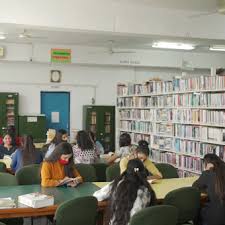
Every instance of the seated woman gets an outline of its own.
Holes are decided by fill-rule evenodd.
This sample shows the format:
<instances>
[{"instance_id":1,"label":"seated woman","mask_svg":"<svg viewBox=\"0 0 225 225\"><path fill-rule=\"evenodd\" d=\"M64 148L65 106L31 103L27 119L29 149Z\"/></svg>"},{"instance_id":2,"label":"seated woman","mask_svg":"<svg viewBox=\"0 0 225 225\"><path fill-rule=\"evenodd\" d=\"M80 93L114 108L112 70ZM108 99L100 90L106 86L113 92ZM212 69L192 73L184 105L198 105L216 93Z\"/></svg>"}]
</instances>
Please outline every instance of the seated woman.
<instances>
[{"instance_id":1,"label":"seated woman","mask_svg":"<svg viewBox=\"0 0 225 225\"><path fill-rule=\"evenodd\" d=\"M73 160L73 153L72 148L70 144L65 142L61 142L63 143L58 144L53 152L49 157L45 159L42 165L41 172L41 185L45 187L49 187L60 186L63 182L69 178L76 178L66 185L75 187L76 186L83 181L83 180L79 173L75 168Z\"/></svg>"},{"instance_id":2,"label":"seated woman","mask_svg":"<svg viewBox=\"0 0 225 225\"><path fill-rule=\"evenodd\" d=\"M129 161L127 166L127 170L122 173L119 178L118 178L111 183L107 185L93 194L98 200L98 201L102 201L108 199L110 200L110 225L127 225L134 214L138 212L142 209L151 205L155 203L155 194L150 185L147 181L147 175L144 167L142 162L138 159L134 159Z\"/></svg>"},{"instance_id":3,"label":"seated woman","mask_svg":"<svg viewBox=\"0 0 225 225\"><path fill-rule=\"evenodd\" d=\"M213 154L206 154L203 160L205 168L198 180L192 186L196 187L202 191L206 192L208 196L208 201L204 206L201 211L201 225L225 225L225 163L217 155Z\"/></svg>"},{"instance_id":4,"label":"seated woman","mask_svg":"<svg viewBox=\"0 0 225 225\"><path fill-rule=\"evenodd\" d=\"M91 140L89 133L83 130L77 133L77 138L76 136L77 142L77 144L73 146L74 163L77 164L77 163L90 164L94 163L97 159L98 157L96 149L92 139Z\"/></svg>"},{"instance_id":5,"label":"seated woman","mask_svg":"<svg viewBox=\"0 0 225 225\"><path fill-rule=\"evenodd\" d=\"M26 135L22 138L21 143L21 148L17 149L13 154L12 156L12 160L11 167L14 172L16 172L24 166L32 164L40 164L42 161L43 160L42 155L40 151L35 149L35 147L33 143L33 137L30 135Z\"/></svg>"},{"instance_id":6,"label":"seated woman","mask_svg":"<svg viewBox=\"0 0 225 225\"><path fill-rule=\"evenodd\" d=\"M67 142L68 138L68 135L66 130L62 129L59 129L56 133L56 131L52 129L50 130L52 138L52 139L49 144L45 145L44 148L47 149L46 153L44 153L46 159L47 158L48 158L54 150L56 146L62 142ZM42 150L43 153L45 150Z\"/></svg>"},{"instance_id":7,"label":"seated woman","mask_svg":"<svg viewBox=\"0 0 225 225\"><path fill-rule=\"evenodd\" d=\"M1 159L5 156L3 155L8 155L10 156L15 152L16 148L16 146L13 146L12 143L12 138L10 134L6 134L3 139L3 143L4 144L0 145L0 159Z\"/></svg>"},{"instance_id":8,"label":"seated woman","mask_svg":"<svg viewBox=\"0 0 225 225\"><path fill-rule=\"evenodd\" d=\"M143 163L145 168L146 168L148 175L148 179L160 179L162 178L162 174L160 172L156 167L151 161L149 158L149 151L148 142L146 141L142 140L138 142L138 146L135 152L134 152L128 156L123 158L120 162L120 172L123 173L127 168L128 163L130 159L136 158L140 159Z\"/></svg>"},{"instance_id":9,"label":"seated woman","mask_svg":"<svg viewBox=\"0 0 225 225\"><path fill-rule=\"evenodd\" d=\"M111 157L107 158L107 162L110 163L116 162L119 158L120 161L120 159L133 153L134 150L135 152L136 146L132 145L131 144L131 138L129 134L128 133L124 133L120 135L119 144L119 149L115 151L115 152Z\"/></svg>"}]
</instances>

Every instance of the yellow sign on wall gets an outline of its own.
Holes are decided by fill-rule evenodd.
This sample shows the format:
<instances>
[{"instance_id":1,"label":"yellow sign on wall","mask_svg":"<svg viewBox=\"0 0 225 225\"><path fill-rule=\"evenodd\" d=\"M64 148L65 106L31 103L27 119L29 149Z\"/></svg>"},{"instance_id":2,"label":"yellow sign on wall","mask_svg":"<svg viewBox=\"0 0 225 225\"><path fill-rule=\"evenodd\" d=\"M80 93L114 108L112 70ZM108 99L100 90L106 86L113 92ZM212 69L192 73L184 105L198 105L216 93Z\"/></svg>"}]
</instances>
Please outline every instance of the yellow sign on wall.
<instances>
[{"instance_id":1,"label":"yellow sign on wall","mask_svg":"<svg viewBox=\"0 0 225 225\"><path fill-rule=\"evenodd\" d=\"M53 49L55 48L51 49L51 62L58 63L71 63L71 49Z\"/></svg>"}]
</instances>

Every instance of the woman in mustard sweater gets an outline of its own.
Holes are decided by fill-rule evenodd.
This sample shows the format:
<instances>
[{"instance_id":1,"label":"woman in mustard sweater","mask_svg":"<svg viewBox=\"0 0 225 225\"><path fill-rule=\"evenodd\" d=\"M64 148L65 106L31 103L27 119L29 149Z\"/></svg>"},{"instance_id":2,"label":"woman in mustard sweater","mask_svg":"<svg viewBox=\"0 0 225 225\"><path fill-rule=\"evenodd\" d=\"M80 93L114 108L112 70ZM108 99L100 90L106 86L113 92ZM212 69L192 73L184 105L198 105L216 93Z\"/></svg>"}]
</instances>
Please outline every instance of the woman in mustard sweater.
<instances>
[{"instance_id":1,"label":"woman in mustard sweater","mask_svg":"<svg viewBox=\"0 0 225 225\"><path fill-rule=\"evenodd\" d=\"M79 173L75 168L73 161L73 153L71 145L68 143L59 143L61 144L57 145L53 153L47 158L45 160L42 165L41 172L41 185L45 187L51 187L58 186L62 185L65 181L69 187L70 186L74 187L76 186L80 183L84 181L83 180ZM70 180L70 182L67 182L66 181ZM73 179L68 179L70 178L75 178Z\"/></svg>"}]
</instances>

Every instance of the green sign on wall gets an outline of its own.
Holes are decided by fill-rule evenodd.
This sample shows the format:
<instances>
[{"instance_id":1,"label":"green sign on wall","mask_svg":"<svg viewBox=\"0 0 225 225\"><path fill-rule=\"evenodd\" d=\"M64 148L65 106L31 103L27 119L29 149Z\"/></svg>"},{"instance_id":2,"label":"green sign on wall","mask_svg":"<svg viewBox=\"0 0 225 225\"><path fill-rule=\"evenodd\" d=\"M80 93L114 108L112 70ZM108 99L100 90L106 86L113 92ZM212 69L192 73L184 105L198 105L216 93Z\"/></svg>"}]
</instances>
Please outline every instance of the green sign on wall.
<instances>
[{"instance_id":1,"label":"green sign on wall","mask_svg":"<svg viewBox=\"0 0 225 225\"><path fill-rule=\"evenodd\" d=\"M60 63L71 63L71 49L51 49L51 62Z\"/></svg>"}]
</instances>

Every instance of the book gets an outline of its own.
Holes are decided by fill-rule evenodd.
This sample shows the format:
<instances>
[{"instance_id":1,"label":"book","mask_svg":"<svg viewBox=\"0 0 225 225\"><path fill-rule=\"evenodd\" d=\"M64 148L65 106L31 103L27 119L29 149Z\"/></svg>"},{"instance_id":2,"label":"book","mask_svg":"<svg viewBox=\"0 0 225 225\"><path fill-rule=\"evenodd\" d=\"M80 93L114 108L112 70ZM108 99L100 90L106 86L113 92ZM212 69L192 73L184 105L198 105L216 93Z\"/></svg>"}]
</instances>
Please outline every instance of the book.
<instances>
[{"instance_id":1,"label":"book","mask_svg":"<svg viewBox=\"0 0 225 225\"><path fill-rule=\"evenodd\" d=\"M26 205L33 208L40 208L49 206L54 205L54 197L52 196L47 195L40 193L36 192L38 193L32 193L19 196L18 197L18 202L22 204Z\"/></svg>"},{"instance_id":2,"label":"book","mask_svg":"<svg viewBox=\"0 0 225 225\"><path fill-rule=\"evenodd\" d=\"M0 209L4 209L13 208L16 206L15 203L15 202L12 198L8 197L10 198L0 198Z\"/></svg>"}]
</instances>

